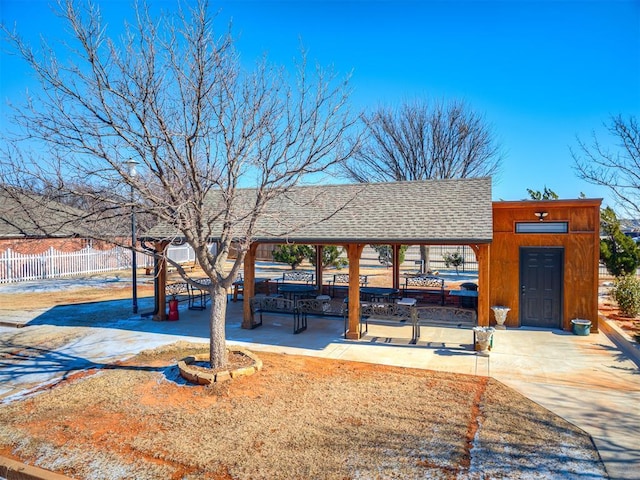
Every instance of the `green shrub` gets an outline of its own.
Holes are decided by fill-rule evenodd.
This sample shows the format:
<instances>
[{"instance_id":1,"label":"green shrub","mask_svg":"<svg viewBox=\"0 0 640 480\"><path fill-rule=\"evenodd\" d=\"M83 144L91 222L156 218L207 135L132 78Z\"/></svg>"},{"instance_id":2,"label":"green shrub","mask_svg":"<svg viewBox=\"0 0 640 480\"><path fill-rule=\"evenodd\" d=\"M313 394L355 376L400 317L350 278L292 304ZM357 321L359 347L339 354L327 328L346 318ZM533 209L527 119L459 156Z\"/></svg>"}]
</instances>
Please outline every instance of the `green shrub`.
<instances>
[{"instance_id":1,"label":"green shrub","mask_svg":"<svg viewBox=\"0 0 640 480\"><path fill-rule=\"evenodd\" d=\"M458 251L453 253L448 253L443 256L444 262L446 267L448 268L452 266L455 267L456 273L458 275L458 270L460 266L464 264L464 259Z\"/></svg>"},{"instance_id":2,"label":"green shrub","mask_svg":"<svg viewBox=\"0 0 640 480\"><path fill-rule=\"evenodd\" d=\"M600 257L610 273L616 277L632 274L640 267L640 250L634 240L630 237L624 234L621 229L621 224L613 210L609 207L601 211L601 229L604 236L600 242Z\"/></svg>"},{"instance_id":3,"label":"green shrub","mask_svg":"<svg viewBox=\"0 0 640 480\"><path fill-rule=\"evenodd\" d=\"M640 279L633 275L629 275L617 278L612 291L613 297L618 304L621 314L630 317L637 317L640 313Z\"/></svg>"},{"instance_id":4,"label":"green shrub","mask_svg":"<svg viewBox=\"0 0 640 480\"><path fill-rule=\"evenodd\" d=\"M371 247L378 253L378 258L379 262L387 267L390 267L393 263L393 249L391 245L373 245L372 243ZM401 264L405 261L406 250L408 249L408 245L401 245L399 251L399 263Z\"/></svg>"},{"instance_id":5,"label":"green shrub","mask_svg":"<svg viewBox=\"0 0 640 480\"><path fill-rule=\"evenodd\" d=\"M323 246L322 255L323 255L322 262L322 269L324 270L333 267L340 269L344 268L348 263L347 259L346 259L340 255L344 255L344 249L333 245ZM315 254L308 258L311 264L315 267L316 263L316 258Z\"/></svg>"},{"instance_id":6,"label":"green shrub","mask_svg":"<svg viewBox=\"0 0 640 480\"><path fill-rule=\"evenodd\" d=\"M316 247L308 245L287 244L289 245L278 245L272 252L274 261L289 264L294 271L303 261L308 260L315 268L316 260ZM323 270L332 267L340 269L344 267L348 264L347 260L341 256L345 249L330 245L323 248L323 253L322 266Z\"/></svg>"},{"instance_id":7,"label":"green shrub","mask_svg":"<svg viewBox=\"0 0 640 480\"><path fill-rule=\"evenodd\" d=\"M312 256L315 256L315 250L313 247L306 245L288 244L286 245L279 245L272 251L273 259L277 262L288 264L294 270L305 260Z\"/></svg>"}]
</instances>

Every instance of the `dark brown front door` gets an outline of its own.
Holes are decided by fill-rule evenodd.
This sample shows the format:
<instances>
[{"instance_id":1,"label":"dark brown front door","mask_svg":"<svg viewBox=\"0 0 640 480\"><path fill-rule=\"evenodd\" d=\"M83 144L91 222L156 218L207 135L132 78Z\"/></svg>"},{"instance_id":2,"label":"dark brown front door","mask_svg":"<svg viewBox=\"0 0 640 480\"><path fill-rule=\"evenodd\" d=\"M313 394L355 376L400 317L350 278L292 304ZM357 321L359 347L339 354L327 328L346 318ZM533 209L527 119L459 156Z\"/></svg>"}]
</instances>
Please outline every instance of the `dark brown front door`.
<instances>
[{"instance_id":1,"label":"dark brown front door","mask_svg":"<svg viewBox=\"0 0 640 480\"><path fill-rule=\"evenodd\" d=\"M522 247L520 251L520 324L524 326L547 328L561 328L562 324L563 278L563 266L564 248L544 248Z\"/></svg>"}]
</instances>

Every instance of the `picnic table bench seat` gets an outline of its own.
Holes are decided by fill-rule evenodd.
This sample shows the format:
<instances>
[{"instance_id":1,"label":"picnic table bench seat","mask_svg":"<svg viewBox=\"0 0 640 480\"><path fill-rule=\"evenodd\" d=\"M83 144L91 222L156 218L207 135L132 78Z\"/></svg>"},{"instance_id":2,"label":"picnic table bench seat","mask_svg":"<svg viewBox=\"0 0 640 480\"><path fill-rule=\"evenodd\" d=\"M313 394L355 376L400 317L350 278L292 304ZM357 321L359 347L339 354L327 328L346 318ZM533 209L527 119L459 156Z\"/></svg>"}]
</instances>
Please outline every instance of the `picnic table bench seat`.
<instances>
[{"instance_id":1,"label":"picnic table bench seat","mask_svg":"<svg viewBox=\"0 0 640 480\"><path fill-rule=\"evenodd\" d=\"M332 299L328 296L318 296L314 298L291 299L280 296L257 295L250 300L251 306L251 316L252 328L262 325L263 313L290 314L294 316L294 324L293 333L299 333L305 330L308 324L308 316L312 315L323 316L335 316L339 317L345 315L346 302Z\"/></svg>"},{"instance_id":2,"label":"picnic table bench seat","mask_svg":"<svg viewBox=\"0 0 640 480\"><path fill-rule=\"evenodd\" d=\"M343 316L345 313L346 303L342 300L335 300L330 297L325 295L322 295L315 298L310 298L298 299L296 303L296 307L300 315L306 316L310 315L327 316Z\"/></svg>"},{"instance_id":3,"label":"picnic table bench seat","mask_svg":"<svg viewBox=\"0 0 640 480\"><path fill-rule=\"evenodd\" d=\"M166 285L165 290L167 298L167 301L174 299L180 303L186 301L188 302L188 308L191 310L204 310L210 298L209 291L203 288L199 288L187 282L175 282ZM195 280L204 287L211 284L209 278Z\"/></svg>"},{"instance_id":4,"label":"picnic table bench seat","mask_svg":"<svg viewBox=\"0 0 640 480\"><path fill-rule=\"evenodd\" d=\"M401 325L402 323L411 324L412 328L412 334L411 343L415 343L417 338L416 317L416 311L414 306L399 304L395 302L360 302L360 335L368 332L369 324L369 320L391 324ZM345 315L345 335L348 329L348 317ZM362 331L363 322L365 327L364 332Z\"/></svg>"},{"instance_id":5,"label":"picnic table bench seat","mask_svg":"<svg viewBox=\"0 0 640 480\"><path fill-rule=\"evenodd\" d=\"M179 302L188 301L189 297L189 292L188 283L184 282L175 282L166 285L165 289L167 300L176 300Z\"/></svg>"},{"instance_id":6,"label":"picnic table bench seat","mask_svg":"<svg viewBox=\"0 0 640 480\"><path fill-rule=\"evenodd\" d=\"M279 296L274 296L258 295L250 299L251 311L251 329L261 326L263 323L263 313L289 314L293 315L293 333L297 334L307 329L307 320L306 316L299 315L295 300L289 299ZM259 314L259 321L256 321L256 314Z\"/></svg>"},{"instance_id":7,"label":"picnic table bench seat","mask_svg":"<svg viewBox=\"0 0 640 480\"><path fill-rule=\"evenodd\" d=\"M310 285L315 282L315 273L311 272L303 271L287 271L283 272L282 277L275 280L277 284L294 282L297 283L302 283Z\"/></svg>"},{"instance_id":8,"label":"picnic table bench seat","mask_svg":"<svg viewBox=\"0 0 640 480\"><path fill-rule=\"evenodd\" d=\"M444 279L440 277L431 275L418 275L405 278L405 284L403 287L403 296L407 296L407 291L414 289L418 289L423 292L437 295L439 297L441 306L445 304L445 298Z\"/></svg>"},{"instance_id":9,"label":"picnic table bench seat","mask_svg":"<svg viewBox=\"0 0 640 480\"><path fill-rule=\"evenodd\" d=\"M436 326L466 328L471 328L477 324L477 315L474 310L462 308L445 306L424 306L406 305L388 302L360 302L360 335L368 332L369 322L393 324L412 324L412 335L410 343L416 344L420 338L420 326ZM348 318L345 312L345 335L348 329Z\"/></svg>"},{"instance_id":10,"label":"picnic table bench seat","mask_svg":"<svg viewBox=\"0 0 640 480\"><path fill-rule=\"evenodd\" d=\"M420 326L454 327L459 328L471 328L477 325L477 315L474 309L462 308L451 306L418 306L416 309L416 318L417 338L420 338Z\"/></svg>"},{"instance_id":11,"label":"picnic table bench seat","mask_svg":"<svg viewBox=\"0 0 640 480\"><path fill-rule=\"evenodd\" d=\"M347 273L343 273L339 274L334 274L333 279L328 281L329 290L334 297L336 289L345 288L339 285L344 285L348 286L350 282L350 275ZM368 275L359 275L359 283L361 287L368 286Z\"/></svg>"}]
</instances>

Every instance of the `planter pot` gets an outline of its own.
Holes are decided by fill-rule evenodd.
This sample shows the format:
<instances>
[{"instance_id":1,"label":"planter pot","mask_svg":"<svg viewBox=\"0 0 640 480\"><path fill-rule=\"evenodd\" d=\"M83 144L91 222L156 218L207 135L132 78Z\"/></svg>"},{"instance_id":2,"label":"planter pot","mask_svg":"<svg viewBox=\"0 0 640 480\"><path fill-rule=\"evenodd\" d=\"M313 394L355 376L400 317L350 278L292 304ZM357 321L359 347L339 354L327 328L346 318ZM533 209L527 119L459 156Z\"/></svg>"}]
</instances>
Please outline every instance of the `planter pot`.
<instances>
[{"instance_id":1,"label":"planter pot","mask_svg":"<svg viewBox=\"0 0 640 480\"><path fill-rule=\"evenodd\" d=\"M572 326L572 330L575 335L584 336L588 336L590 333L591 321L584 319L571 319Z\"/></svg>"},{"instance_id":2,"label":"planter pot","mask_svg":"<svg viewBox=\"0 0 640 480\"><path fill-rule=\"evenodd\" d=\"M487 355L493 346L493 336L495 329L492 327L473 327L474 337L474 349L482 354Z\"/></svg>"},{"instance_id":3,"label":"planter pot","mask_svg":"<svg viewBox=\"0 0 640 480\"><path fill-rule=\"evenodd\" d=\"M496 322L496 329L503 330L507 328L504 324L506 320L508 312L510 311L510 308L505 306L494 306L490 308L494 311Z\"/></svg>"}]
</instances>

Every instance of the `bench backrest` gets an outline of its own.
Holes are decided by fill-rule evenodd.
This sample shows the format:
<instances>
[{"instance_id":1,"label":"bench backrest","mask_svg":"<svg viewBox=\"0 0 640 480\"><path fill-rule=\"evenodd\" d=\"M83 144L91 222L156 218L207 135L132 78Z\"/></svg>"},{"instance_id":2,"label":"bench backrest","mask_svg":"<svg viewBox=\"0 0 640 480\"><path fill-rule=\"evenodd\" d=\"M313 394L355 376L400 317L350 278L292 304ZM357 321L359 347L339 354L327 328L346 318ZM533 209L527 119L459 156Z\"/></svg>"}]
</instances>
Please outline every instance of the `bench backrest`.
<instances>
[{"instance_id":1,"label":"bench backrest","mask_svg":"<svg viewBox=\"0 0 640 480\"><path fill-rule=\"evenodd\" d=\"M434 276L421 276L407 277L405 281L405 287L413 286L433 288L444 290L444 279L440 277Z\"/></svg>"},{"instance_id":2,"label":"bench backrest","mask_svg":"<svg viewBox=\"0 0 640 480\"><path fill-rule=\"evenodd\" d=\"M321 314L326 312L330 310L330 304L324 300L320 299L298 299L296 303L296 309L301 313L316 313Z\"/></svg>"},{"instance_id":3,"label":"bench backrest","mask_svg":"<svg viewBox=\"0 0 640 480\"><path fill-rule=\"evenodd\" d=\"M185 282L175 282L177 283L166 284L165 291L167 296L175 296L188 293L188 284Z\"/></svg>"},{"instance_id":4,"label":"bench backrest","mask_svg":"<svg viewBox=\"0 0 640 480\"><path fill-rule=\"evenodd\" d=\"M410 320L411 322L415 322L415 307L388 302L389 303L375 302L360 302L360 313L361 317L370 317L374 319L405 321Z\"/></svg>"},{"instance_id":5,"label":"bench backrest","mask_svg":"<svg viewBox=\"0 0 640 480\"><path fill-rule=\"evenodd\" d=\"M293 281L296 282L305 282L309 284L313 283L315 278L315 274L310 272L298 271L288 271L283 273L283 282Z\"/></svg>"},{"instance_id":6,"label":"bench backrest","mask_svg":"<svg viewBox=\"0 0 640 480\"><path fill-rule=\"evenodd\" d=\"M436 321L451 323L453 325L461 323L469 322L473 323L477 322L477 315L474 310L454 307L442 306L422 306L420 307L416 307L417 322L425 321L425 323Z\"/></svg>"},{"instance_id":7,"label":"bench backrest","mask_svg":"<svg viewBox=\"0 0 640 480\"><path fill-rule=\"evenodd\" d=\"M349 274L344 273L346 274L334 274L334 279L333 283L335 284L339 283L344 284L349 284ZM359 279L360 285L366 285L368 282L368 276L366 275L359 275Z\"/></svg>"},{"instance_id":8,"label":"bench backrest","mask_svg":"<svg viewBox=\"0 0 640 480\"><path fill-rule=\"evenodd\" d=\"M253 312L261 310L263 311L278 312L286 312L290 313L295 311L295 301L281 297L258 296L251 298L250 302L251 308Z\"/></svg>"}]
</instances>

